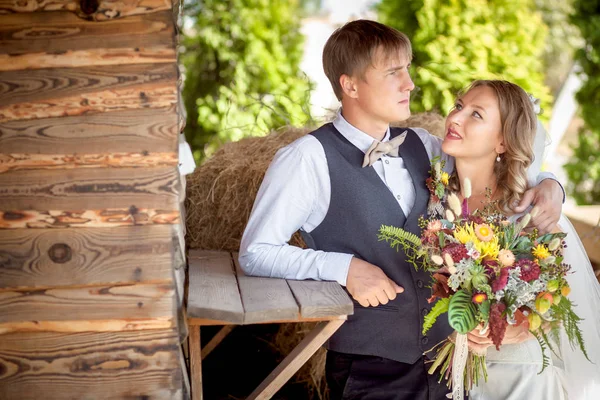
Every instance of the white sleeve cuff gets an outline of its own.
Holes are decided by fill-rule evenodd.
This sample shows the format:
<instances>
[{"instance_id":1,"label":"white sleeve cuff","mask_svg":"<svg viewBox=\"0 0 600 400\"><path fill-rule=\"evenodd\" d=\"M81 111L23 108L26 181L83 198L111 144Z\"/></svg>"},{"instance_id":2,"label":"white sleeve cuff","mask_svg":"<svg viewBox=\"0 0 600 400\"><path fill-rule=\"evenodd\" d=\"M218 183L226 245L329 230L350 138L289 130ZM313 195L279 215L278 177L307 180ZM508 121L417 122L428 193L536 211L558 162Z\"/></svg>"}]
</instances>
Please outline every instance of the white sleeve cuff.
<instances>
[{"instance_id":1,"label":"white sleeve cuff","mask_svg":"<svg viewBox=\"0 0 600 400\"><path fill-rule=\"evenodd\" d=\"M320 269L319 273L321 280L336 281L343 286L345 286L350 265L353 255L344 253L326 252L323 263Z\"/></svg>"}]
</instances>

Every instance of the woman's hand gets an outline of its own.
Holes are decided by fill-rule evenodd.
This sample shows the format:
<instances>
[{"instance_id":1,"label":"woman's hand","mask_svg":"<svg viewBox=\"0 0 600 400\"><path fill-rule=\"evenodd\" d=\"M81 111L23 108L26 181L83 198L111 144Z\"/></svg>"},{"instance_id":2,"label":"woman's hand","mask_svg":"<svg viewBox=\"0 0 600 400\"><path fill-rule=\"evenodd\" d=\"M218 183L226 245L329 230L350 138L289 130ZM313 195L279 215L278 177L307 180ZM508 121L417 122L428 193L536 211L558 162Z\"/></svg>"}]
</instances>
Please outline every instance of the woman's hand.
<instances>
[{"instance_id":1,"label":"woman's hand","mask_svg":"<svg viewBox=\"0 0 600 400\"><path fill-rule=\"evenodd\" d=\"M533 338L533 336L529 331L529 326L527 322L525 322L519 325L508 325L506 329L505 335L502 341L502 344L518 344ZM478 327L467 334L469 349L476 354L481 355L485 355L488 347L494 346L493 341L488 338L488 331L484 334L480 334L480 328Z\"/></svg>"}]
</instances>

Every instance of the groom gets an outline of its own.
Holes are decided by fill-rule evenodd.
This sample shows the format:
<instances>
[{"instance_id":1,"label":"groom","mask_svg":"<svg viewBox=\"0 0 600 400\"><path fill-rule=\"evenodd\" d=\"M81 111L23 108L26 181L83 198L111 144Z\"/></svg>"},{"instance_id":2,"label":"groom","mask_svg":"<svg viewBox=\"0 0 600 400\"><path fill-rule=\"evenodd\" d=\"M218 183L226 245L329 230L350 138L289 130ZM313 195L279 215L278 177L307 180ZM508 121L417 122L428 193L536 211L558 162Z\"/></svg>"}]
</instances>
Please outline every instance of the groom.
<instances>
[{"instance_id":1,"label":"groom","mask_svg":"<svg viewBox=\"0 0 600 400\"><path fill-rule=\"evenodd\" d=\"M389 128L390 122L406 120L410 116L409 101L414 85L409 74L412 52L410 40L401 32L373 21L359 20L347 24L333 33L324 48L323 57L324 70L342 107L335 120L281 149L274 158L264 178L242 240L239 257L241 266L247 274L295 279L335 280L345 287L355 302L355 312L328 342L326 373L332 399L390 399L423 400L444 399L448 391L444 384L437 384L437 376L428 375L423 353L447 337L453 330L441 320L425 335L421 334L423 317L431 310L428 274L409 265L404 254L377 240L378 229L382 224L398 226L419 235L418 217L425 214L429 195L425 183L430 167L430 159L438 155L445 159L447 170L453 170L453 160L441 153L441 140L422 129ZM545 180L525 196L524 204L535 200L538 211L535 220L541 229L559 218L563 195L562 188L554 180ZM405 131L406 135L398 149L387 154L371 149L382 142L398 143ZM299 228L309 249L301 249L287 244L290 238Z\"/></svg>"}]
</instances>

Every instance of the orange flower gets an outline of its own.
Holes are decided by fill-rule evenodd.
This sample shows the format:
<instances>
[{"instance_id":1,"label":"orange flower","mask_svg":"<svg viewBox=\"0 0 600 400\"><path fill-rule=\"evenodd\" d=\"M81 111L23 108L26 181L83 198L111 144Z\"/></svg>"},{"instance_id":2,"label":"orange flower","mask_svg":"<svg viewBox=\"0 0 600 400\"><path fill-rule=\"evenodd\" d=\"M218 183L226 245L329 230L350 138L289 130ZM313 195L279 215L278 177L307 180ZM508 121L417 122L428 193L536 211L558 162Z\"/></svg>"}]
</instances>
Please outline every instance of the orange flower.
<instances>
[{"instance_id":1,"label":"orange flower","mask_svg":"<svg viewBox=\"0 0 600 400\"><path fill-rule=\"evenodd\" d=\"M494 236L494 233L492 229L489 225L485 224L477 224L475 227L475 233L478 239L484 242L488 242L492 240Z\"/></svg>"},{"instance_id":2,"label":"orange flower","mask_svg":"<svg viewBox=\"0 0 600 400\"><path fill-rule=\"evenodd\" d=\"M474 303L479 304L483 303L486 299L487 301L487 295L484 293L477 293L473 295L472 300Z\"/></svg>"},{"instance_id":3,"label":"orange flower","mask_svg":"<svg viewBox=\"0 0 600 400\"><path fill-rule=\"evenodd\" d=\"M515 261L515 257L513 253L509 250L505 249L499 251L498 258L499 262L505 267L508 267L513 265Z\"/></svg>"}]
</instances>

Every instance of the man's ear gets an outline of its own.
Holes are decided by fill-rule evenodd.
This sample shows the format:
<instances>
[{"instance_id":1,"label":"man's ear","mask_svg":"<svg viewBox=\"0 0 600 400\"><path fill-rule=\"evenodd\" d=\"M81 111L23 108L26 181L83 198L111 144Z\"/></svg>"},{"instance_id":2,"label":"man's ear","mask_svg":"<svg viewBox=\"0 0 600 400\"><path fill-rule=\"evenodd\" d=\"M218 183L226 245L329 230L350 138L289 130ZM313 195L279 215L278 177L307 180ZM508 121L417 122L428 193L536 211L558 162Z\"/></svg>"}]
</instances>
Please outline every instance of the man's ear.
<instances>
[{"instance_id":1,"label":"man's ear","mask_svg":"<svg viewBox=\"0 0 600 400\"><path fill-rule=\"evenodd\" d=\"M344 94L349 97L352 98L357 98L358 96L357 88L354 82L353 78L343 73L340 77L339 82Z\"/></svg>"}]
</instances>

